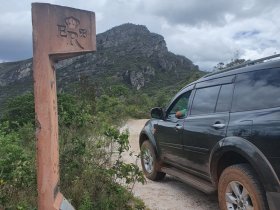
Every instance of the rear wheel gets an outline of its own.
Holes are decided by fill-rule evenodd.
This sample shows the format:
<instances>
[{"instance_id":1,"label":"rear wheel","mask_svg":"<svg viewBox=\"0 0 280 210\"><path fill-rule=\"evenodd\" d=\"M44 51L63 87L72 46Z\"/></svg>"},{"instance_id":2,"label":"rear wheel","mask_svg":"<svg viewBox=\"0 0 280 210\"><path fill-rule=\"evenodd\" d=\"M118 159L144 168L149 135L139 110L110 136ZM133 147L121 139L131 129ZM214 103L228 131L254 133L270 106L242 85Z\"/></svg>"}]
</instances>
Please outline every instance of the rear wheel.
<instances>
[{"instance_id":1,"label":"rear wheel","mask_svg":"<svg viewBox=\"0 0 280 210\"><path fill-rule=\"evenodd\" d=\"M142 168L144 173L147 178L155 181L156 180L160 180L164 178L165 174L165 173L158 171L159 166L156 158L155 151L153 147L149 141L145 141L141 146L141 160Z\"/></svg>"},{"instance_id":2,"label":"rear wheel","mask_svg":"<svg viewBox=\"0 0 280 210\"><path fill-rule=\"evenodd\" d=\"M256 175L252 169L248 164L237 164L239 165L234 165L227 168L223 171L220 177L218 187L218 195L220 208L223 210L267 210L267 204L265 194L263 188L258 179Z\"/></svg>"}]
</instances>

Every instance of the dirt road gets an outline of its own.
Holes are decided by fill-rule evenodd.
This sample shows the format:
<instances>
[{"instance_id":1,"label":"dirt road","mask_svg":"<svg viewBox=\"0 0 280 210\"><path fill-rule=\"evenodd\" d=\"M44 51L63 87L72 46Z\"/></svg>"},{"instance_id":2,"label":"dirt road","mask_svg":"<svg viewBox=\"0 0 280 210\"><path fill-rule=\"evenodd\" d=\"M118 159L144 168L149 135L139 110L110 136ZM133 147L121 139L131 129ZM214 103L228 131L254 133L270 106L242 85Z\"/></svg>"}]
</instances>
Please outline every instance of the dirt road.
<instances>
[{"instance_id":1,"label":"dirt road","mask_svg":"<svg viewBox=\"0 0 280 210\"><path fill-rule=\"evenodd\" d=\"M177 180L171 176L166 176L166 178L159 182L155 182L148 180L145 185L139 184L137 183L134 188L134 194L139 197L145 202L146 206L153 210L218 210L217 195L207 195ZM138 138L140 132L144 125L147 120L129 120L124 127L128 129L130 133L130 140L131 150L137 154L139 153L139 149ZM134 162L137 160L126 154L124 157L127 162ZM140 161L138 160L137 164L140 166Z\"/></svg>"}]
</instances>

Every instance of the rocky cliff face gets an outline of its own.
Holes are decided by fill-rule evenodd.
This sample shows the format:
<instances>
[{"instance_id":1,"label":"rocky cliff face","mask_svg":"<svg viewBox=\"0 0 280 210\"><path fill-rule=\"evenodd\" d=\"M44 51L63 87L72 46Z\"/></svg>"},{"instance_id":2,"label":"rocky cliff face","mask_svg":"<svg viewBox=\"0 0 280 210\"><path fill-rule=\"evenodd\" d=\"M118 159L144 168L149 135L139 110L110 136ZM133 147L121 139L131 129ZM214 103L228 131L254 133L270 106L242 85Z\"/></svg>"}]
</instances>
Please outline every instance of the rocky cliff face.
<instances>
[{"instance_id":1,"label":"rocky cliff face","mask_svg":"<svg viewBox=\"0 0 280 210\"><path fill-rule=\"evenodd\" d=\"M15 82L26 79L27 77L31 77L32 71L32 61L33 60L29 59L21 62L16 62L6 63L0 64L0 87L3 87Z\"/></svg>"},{"instance_id":2,"label":"rocky cliff face","mask_svg":"<svg viewBox=\"0 0 280 210\"><path fill-rule=\"evenodd\" d=\"M97 51L95 52L62 61L56 64L58 83L60 88L66 87L73 83L77 82L81 76L87 76L93 82L97 82L104 84L124 83L135 89L140 90L146 88L163 85L167 85L185 80L193 74L199 72L197 67L188 59L182 56L178 56L168 51L164 38L160 35L150 32L144 25L124 24L123 25L115 27L103 33L97 35ZM8 97L22 93L26 91L32 91L32 59L22 61L9 63L4 63L0 64L0 104Z\"/></svg>"}]
</instances>

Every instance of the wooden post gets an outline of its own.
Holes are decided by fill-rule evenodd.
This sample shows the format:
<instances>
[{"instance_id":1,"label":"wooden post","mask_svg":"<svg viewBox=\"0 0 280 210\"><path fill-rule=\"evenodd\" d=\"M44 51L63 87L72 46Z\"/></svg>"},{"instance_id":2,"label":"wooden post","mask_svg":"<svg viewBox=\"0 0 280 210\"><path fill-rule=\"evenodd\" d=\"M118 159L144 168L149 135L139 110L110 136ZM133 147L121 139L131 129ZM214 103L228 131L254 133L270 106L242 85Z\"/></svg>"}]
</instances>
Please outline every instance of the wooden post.
<instances>
[{"instance_id":1,"label":"wooden post","mask_svg":"<svg viewBox=\"0 0 280 210\"><path fill-rule=\"evenodd\" d=\"M95 14L92 12L54 5L42 3L32 3L32 10L33 40L33 68L34 88L36 123L37 157L37 174L38 196L38 206L39 210L43 210L74 209L67 201L60 192L59 187L59 154L58 131L57 96L56 87L56 75L54 65L56 61L96 50Z\"/></svg>"}]
</instances>

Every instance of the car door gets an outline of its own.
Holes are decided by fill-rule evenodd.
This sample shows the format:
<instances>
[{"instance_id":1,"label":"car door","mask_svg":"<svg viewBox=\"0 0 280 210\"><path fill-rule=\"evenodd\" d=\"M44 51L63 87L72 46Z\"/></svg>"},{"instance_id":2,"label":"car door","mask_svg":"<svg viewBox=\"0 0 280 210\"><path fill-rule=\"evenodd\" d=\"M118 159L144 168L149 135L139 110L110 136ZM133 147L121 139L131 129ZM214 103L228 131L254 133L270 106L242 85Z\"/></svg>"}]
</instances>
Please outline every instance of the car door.
<instances>
[{"instance_id":1,"label":"car door","mask_svg":"<svg viewBox=\"0 0 280 210\"><path fill-rule=\"evenodd\" d=\"M272 68L270 69L266 69L238 74L236 79L232 107L230 115L230 122L228 127L227 136L236 136L242 138L246 141L249 141L262 151L262 152L268 159L278 176L280 175L280 146L279 142L280 130L280 68Z\"/></svg>"},{"instance_id":2,"label":"car door","mask_svg":"<svg viewBox=\"0 0 280 210\"><path fill-rule=\"evenodd\" d=\"M157 141L159 145L161 159L166 162L175 164L180 165L182 162L183 152L182 137L182 133L184 120L184 116L176 117L176 112L184 110L187 110L189 98L192 90L188 90L184 92L174 99L173 103L172 103L167 110L165 120L159 120L155 128L154 134Z\"/></svg>"},{"instance_id":3,"label":"car door","mask_svg":"<svg viewBox=\"0 0 280 210\"><path fill-rule=\"evenodd\" d=\"M229 112L231 105L232 96L234 85L232 84L234 77L232 77L215 80L210 82L205 82L197 85L195 91L191 109L189 114L185 120L183 126L183 131L182 136L184 155L184 166L190 169L205 175L208 176L209 172L209 159L210 153L215 144L226 136L226 131L229 120Z\"/></svg>"}]
</instances>

